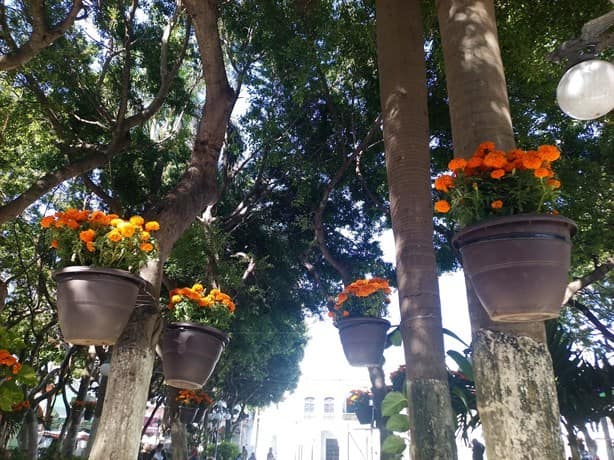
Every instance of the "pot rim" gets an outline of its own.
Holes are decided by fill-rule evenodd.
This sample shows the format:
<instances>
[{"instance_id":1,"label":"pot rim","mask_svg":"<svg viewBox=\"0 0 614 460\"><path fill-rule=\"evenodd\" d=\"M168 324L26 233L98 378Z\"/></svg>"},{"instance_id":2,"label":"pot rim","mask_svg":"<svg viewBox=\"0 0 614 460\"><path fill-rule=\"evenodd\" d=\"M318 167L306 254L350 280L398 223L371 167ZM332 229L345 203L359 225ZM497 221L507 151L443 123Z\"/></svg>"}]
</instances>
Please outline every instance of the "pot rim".
<instances>
[{"instance_id":1,"label":"pot rim","mask_svg":"<svg viewBox=\"0 0 614 460\"><path fill-rule=\"evenodd\" d=\"M137 275L122 269L104 267L90 266L70 266L59 270L57 270L53 273L53 277L56 281L60 278L75 274L101 274L115 276L127 279L137 284L142 287L146 285L146 281L144 279Z\"/></svg>"},{"instance_id":2,"label":"pot rim","mask_svg":"<svg viewBox=\"0 0 614 460\"><path fill-rule=\"evenodd\" d=\"M341 325L347 326L351 324L368 323L378 323L387 324L388 330L391 326L391 323L386 319L367 316L357 316L351 317L342 318L336 321L334 325L339 329L341 329Z\"/></svg>"},{"instance_id":3,"label":"pot rim","mask_svg":"<svg viewBox=\"0 0 614 460\"><path fill-rule=\"evenodd\" d=\"M503 226L520 222L551 223L556 222L560 224L565 225L569 228L569 236L572 237L577 233L577 226L574 221L564 216L547 214L531 213L522 213L513 215L488 218L463 228L452 238L452 245L457 249L465 243L460 241L467 238L471 233L494 227Z\"/></svg>"},{"instance_id":4,"label":"pot rim","mask_svg":"<svg viewBox=\"0 0 614 460\"><path fill-rule=\"evenodd\" d=\"M166 329L189 329L210 334L218 338L226 345L230 342L230 335L216 328L209 326L196 323L188 322L170 322L166 324Z\"/></svg>"}]
</instances>

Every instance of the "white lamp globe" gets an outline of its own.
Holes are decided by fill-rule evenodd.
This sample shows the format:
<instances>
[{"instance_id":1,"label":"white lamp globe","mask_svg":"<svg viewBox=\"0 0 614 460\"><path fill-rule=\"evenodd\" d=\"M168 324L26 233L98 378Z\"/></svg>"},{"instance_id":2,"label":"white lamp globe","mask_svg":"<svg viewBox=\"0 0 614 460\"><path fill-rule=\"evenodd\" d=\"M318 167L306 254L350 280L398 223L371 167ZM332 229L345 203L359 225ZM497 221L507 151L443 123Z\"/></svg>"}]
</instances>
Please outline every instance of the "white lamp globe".
<instances>
[{"instance_id":1,"label":"white lamp globe","mask_svg":"<svg viewBox=\"0 0 614 460\"><path fill-rule=\"evenodd\" d=\"M601 117L614 109L614 65L607 61L591 59L579 63L570 68L562 77L557 88L557 101L562 111L573 118L581 120L591 120Z\"/></svg>"}]
</instances>

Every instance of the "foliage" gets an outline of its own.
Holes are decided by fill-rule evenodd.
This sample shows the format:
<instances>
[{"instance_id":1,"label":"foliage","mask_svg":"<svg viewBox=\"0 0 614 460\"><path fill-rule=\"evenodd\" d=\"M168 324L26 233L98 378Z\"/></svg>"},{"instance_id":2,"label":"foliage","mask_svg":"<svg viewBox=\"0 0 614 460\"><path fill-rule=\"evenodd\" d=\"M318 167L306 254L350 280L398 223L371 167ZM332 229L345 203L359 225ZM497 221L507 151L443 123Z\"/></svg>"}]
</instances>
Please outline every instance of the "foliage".
<instances>
[{"instance_id":1,"label":"foliage","mask_svg":"<svg viewBox=\"0 0 614 460\"><path fill-rule=\"evenodd\" d=\"M175 289L170 292L170 301L168 305L167 315L172 321L185 322L192 322L216 328L224 331L228 330L234 317L235 305L230 296L222 292L216 288L211 289L207 295L205 295L205 290L202 284L196 283L191 288L187 287Z\"/></svg>"},{"instance_id":2,"label":"foliage","mask_svg":"<svg viewBox=\"0 0 614 460\"><path fill-rule=\"evenodd\" d=\"M188 407L205 407L210 405L213 403L213 399L203 390L191 390L183 389L179 390L176 399L179 406Z\"/></svg>"},{"instance_id":3,"label":"foliage","mask_svg":"<svg viewBox=\"0 0 614 460\"><path fill-rule=\"evenodd\" d=\"M478 222L486 218L524 213L558 212L556 208L556 200L559 194L560 182L555 178L550 164L560 158L560 152L555 146L543 145L535 151L512 150L506 153L497 149L493 142L486 142L479 145L471 159L455 158L447 166L453 173L441 175L435 180L434 186L441 196L447 198L438 200L435 205L435 210L440 213L447 214L462 227Z\"/></svg>"},{"instance_id":4,"label":"foliage","mask_svg":"<svg viewBox=\"0 0 614 460\"><path fill-rule=\"evenodd\" d=\"M226 440L221 442L217 446L217 458L221 460L234 460L238 457L241 452L240 447L236 444ZM216 449L215 445L211 444L207 446L207 456L213 456Z\"/></svg>"},{"instance_id":5,"label":"foliage","mask_svg":"<svg viewBox=\"0 0 614 460\"><path fill-rule=\"evenodd\" d=\"M391 391L386 396L382 402L382 415L389 418L386 423L386 427L389 431L401 433L406 433L409 428L409 421L408 416L405 410L408 405L408 401L404 394L396 391ZM384 452L391 455L393 459L401 459L403 453L407 446L406 440L400 436L395 434L390 434L384 441L382 447Z\"/></svg>"},{"instance_id":6,"label":"foliage","mask_svg":"<svg viewBox=\"0 0 614 460\"><path fill-rule=\"evenodd\" d=\"M133 216L127 221L114 214L106 214L100 211L79 210L71 208L63 212L59 211L52 215L42 217L41 226L49 231L51 242L51 247L55 249L61 266L82 265L122 269L135 273L145 264L148 259L156 255L156 242L151 236L150 232L159 230L159 225L156 221L146 222L139 216Z\"/></svg>"},{"instance_id":7,"label":"foliage","mask_svg":"<svg viewBox=\"0 0 614 460\"><path fill-rule=\"evenodd\" d=\"M3 327L0 327L0 410L5 412L18 411L30 408L29 400L24 400L24 390L22 386L33 386L36 382L36 378L34 369L27 365L21 363L13 353L25 348L25 343L14 333Z\"/></svg>"},{"instance_id":8,"label":"foliage","mask_svg":"<svg viewBox=\"0 0 614 460\"><path fill-rule=\"evenodd\" d=\"M353 389L355 390L351 390L349 395L346 399L346 412L351 413L357 412L360 407L369 406L372 399L372 394L367 391Z\"/></svg>"},{"instance_id":9,"label":"foliage","mask_svg":"<svg viewBox=\"0 0 614 460\"><path fill-rule=\"evenodd\" d=\"M369 279L361 279L354 282L345 287L343 291L338 295L333 309L329 312L329 316L333 317L337 321L349 317L371 317L380 318L386 315L387 311L387 306L390 302L389 296L392 291L387 280L380 278L373 278Z\"/></svg>"}]
</instances>

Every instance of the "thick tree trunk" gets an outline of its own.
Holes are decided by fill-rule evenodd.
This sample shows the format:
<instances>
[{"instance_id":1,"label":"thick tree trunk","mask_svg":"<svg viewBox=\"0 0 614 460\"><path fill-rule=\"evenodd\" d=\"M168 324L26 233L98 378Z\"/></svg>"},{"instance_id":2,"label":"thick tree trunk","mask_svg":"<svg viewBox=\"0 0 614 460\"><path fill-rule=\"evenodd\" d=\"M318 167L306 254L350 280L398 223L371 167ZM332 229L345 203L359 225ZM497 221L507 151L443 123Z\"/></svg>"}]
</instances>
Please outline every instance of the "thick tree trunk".
<instances>
[{"instance_id":1,"label":"thick tree trunk","mask_svg":"<svg viewBox=\"0 0 614 460\"><path fill-rule=\"evenodd\" d=\"M167 408L170 421L171 429L172 458L182 459L187 458L187 443L186 426L180 419L178 406L177 402L178 390L174 388L169 387L167 398Z\"/></svg>"},{"instance_id":2,"label":"thick tree trunk","mask_svg":"<svg viewBox=\"0 0 614 460\"><path fill-rule=\"evenodd\" d=\"M382 415L381 408L381 404L387 393L387 388L385 380L385 375L382 366L377 367L369 367L368 370L372 386L371 391L373 396L374 414L375 425L379 432L380 438L380 460L386 460L391 459L394 457L383 452L383 444L386 438L393 433L385 428L385 419Z\"/></svg>"},{"instance_id":3,"label":"thick tree trunk","mask_svg":"<svg viewBox=\"0 0 614 460\"><path fill-rule=\"evenodd\" d=\"M62 442L61 451L61 458L71 458L71 457L76 446L76 439L81 423L84 406L81 405L77 406L76 405L71 408L68 425L65 436ZM76 400L84 403L87 395L87 390L89 386L90 378L89 374L82 377L80 380L79 388L76 396Z\"/></svg>"},{"instance_id":4,"label":"thick tree trunk","mask_svg":"<svg viewBox=\"0 0 614 460\"><path fill-rule=\"evenodd\" d=\"M378 61L382 111L384 118L384 136L392 222L396 248L396 264L401 316L401 325L407 369L412 458L416 460L450 460L456 458L454 427L444 360L443 335L434 249L432 241L433 223L430 172L425 60L423 45L422 17L419 0L378 0L376 4Z\"/></svg>"},{"instance_id":5,"label":"thick tree trunk","mask_svg":"<svg viewBox=\"0 0 614 460\"><path fill-rule=\"evenodd\" d=\"M160 247L159 258L141 270L141 275L152 285L149 305L137 308L118 343L114 347L103 411L96 439L90 456L90 460L133 460L137 457L142 426L161 322L156 300L160 294L162 266L176 241L203 210L218 199L217 180L217 165L232 110L236 100L234 92L228 83L218 29L218 0L186 0L184 3L193 24L200 53L203 72L207 88L205 104L193 148L189 166L177 185L156 207L155 211L144 213L160 222L160 231L156 233Z\"/></svg>"},{"instance_id":6,"label":"thick tree trunk","mask_svg":"<svg viewBox=\"0 0 614 460\"><path fill-rule=\"evenodd\" d=\"M102 376L101 379L97 394L98 401L95 410L88 441L86 448L83 454L83 458L89 459L91 451L95 441L99 426L100 422L100 418L102 414L102 410L107 386L108 379L106 376Z\"/></svg>"},{"instance_id":7,"label":"thick tree trunk","mask_svg":"<svg viewBox=\"0 0 614 460\"><path fill-rule=\"evenodd\" d=\"M547 396L555 389L551 359L539 350L545 350L545 331L543 322L509 324L491 322L468 282L468 302L472 326L478 409L482 420L488 458L519 458L561 459L563 450L560 433L558 403L555 398L541 403L533 397L543 390ZM507 150L515 147L505 79L498 42L493 0L437 0L437 6L445 63L455 156L468 158L482 141L492 141L501 149ZM526 454L527 448L544 456L531 456ZM516 363L524 363L524 367L518 370L514 367ZM522 432L531 433L530 440L526 440ZM500 359L495 363L488 360L493 358ZM524 430L528 425L532 430Z\"/></svg>"}]
</instances>

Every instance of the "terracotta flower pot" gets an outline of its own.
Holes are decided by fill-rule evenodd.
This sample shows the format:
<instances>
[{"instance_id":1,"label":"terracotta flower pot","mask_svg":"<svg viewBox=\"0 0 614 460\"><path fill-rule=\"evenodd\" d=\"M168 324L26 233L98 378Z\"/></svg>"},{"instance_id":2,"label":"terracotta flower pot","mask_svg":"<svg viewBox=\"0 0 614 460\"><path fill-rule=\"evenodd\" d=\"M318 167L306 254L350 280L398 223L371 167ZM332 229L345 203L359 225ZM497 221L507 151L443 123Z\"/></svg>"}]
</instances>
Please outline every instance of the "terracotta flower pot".
<instances>
[{"instance_id":1,"label":"terracotta flower pot","mask_svg":"<svg viewBox=\"0 0 614 460\"><path fill-rule=\"evenodd\" d=\"M386 343L387 331L390 327L390 323L386 320L378 318L364 317L350 317L338 321L336 325L338 329L345 356L350 365L363 367L376 366L381 365L383 358L383 353Z\"/></svg>"},{"instance_id":2,"label":"terracotta flower pot","mask_svg":"<svg viewBox=\"0 0 614 460\"><path fill-rule=\"evenodd\" d=\"M193 390L202 388L212 373L223 350L229 341L228 335L217 329L192 323L169 323L162 337L162 356L163 368L166 384L174 387Z\"/></svg>"},{"instance_id":3,"label":"terracotta flower pot","mask_svg":"<svg viewBox=\"0 0 614 460\"><path fill-rule=\"evenodd\" d=\"M182 423L186 424L190 424L193 422L198 409L197 407L191 407L181 406L177 409L179 409L179 417Z\"/></svg>"},{"instance_id":4,"label":"terracotta flower pot","mask_svg":"<svg viewBox=\"0 0 614 460\"><path fill-rule=\"evenodd\" d=\"M578 229L573 221L562 216L530 214L517 215L491 219L465 228L454 237L453 244L460 252L464 269L479 299L492 320L502 322L516 322L539 321L558 317L567 284L570 265L571 237Z\"/></svg>"},{"instance_id":5,"label":"terracotta flower pot","mask_svg":"<svg viewBox=\"0 0 614 460\"><path fill-rule=\"evenodd\" d=\"M145 283L143 279L126 271L117 269L79 266L65 268L54 273L54 278L57 283L57 305L60 328L66 341L76 345L111 345L116 342L124 329L134 309L139 289Z\"/></svg>"}]
</instances>

